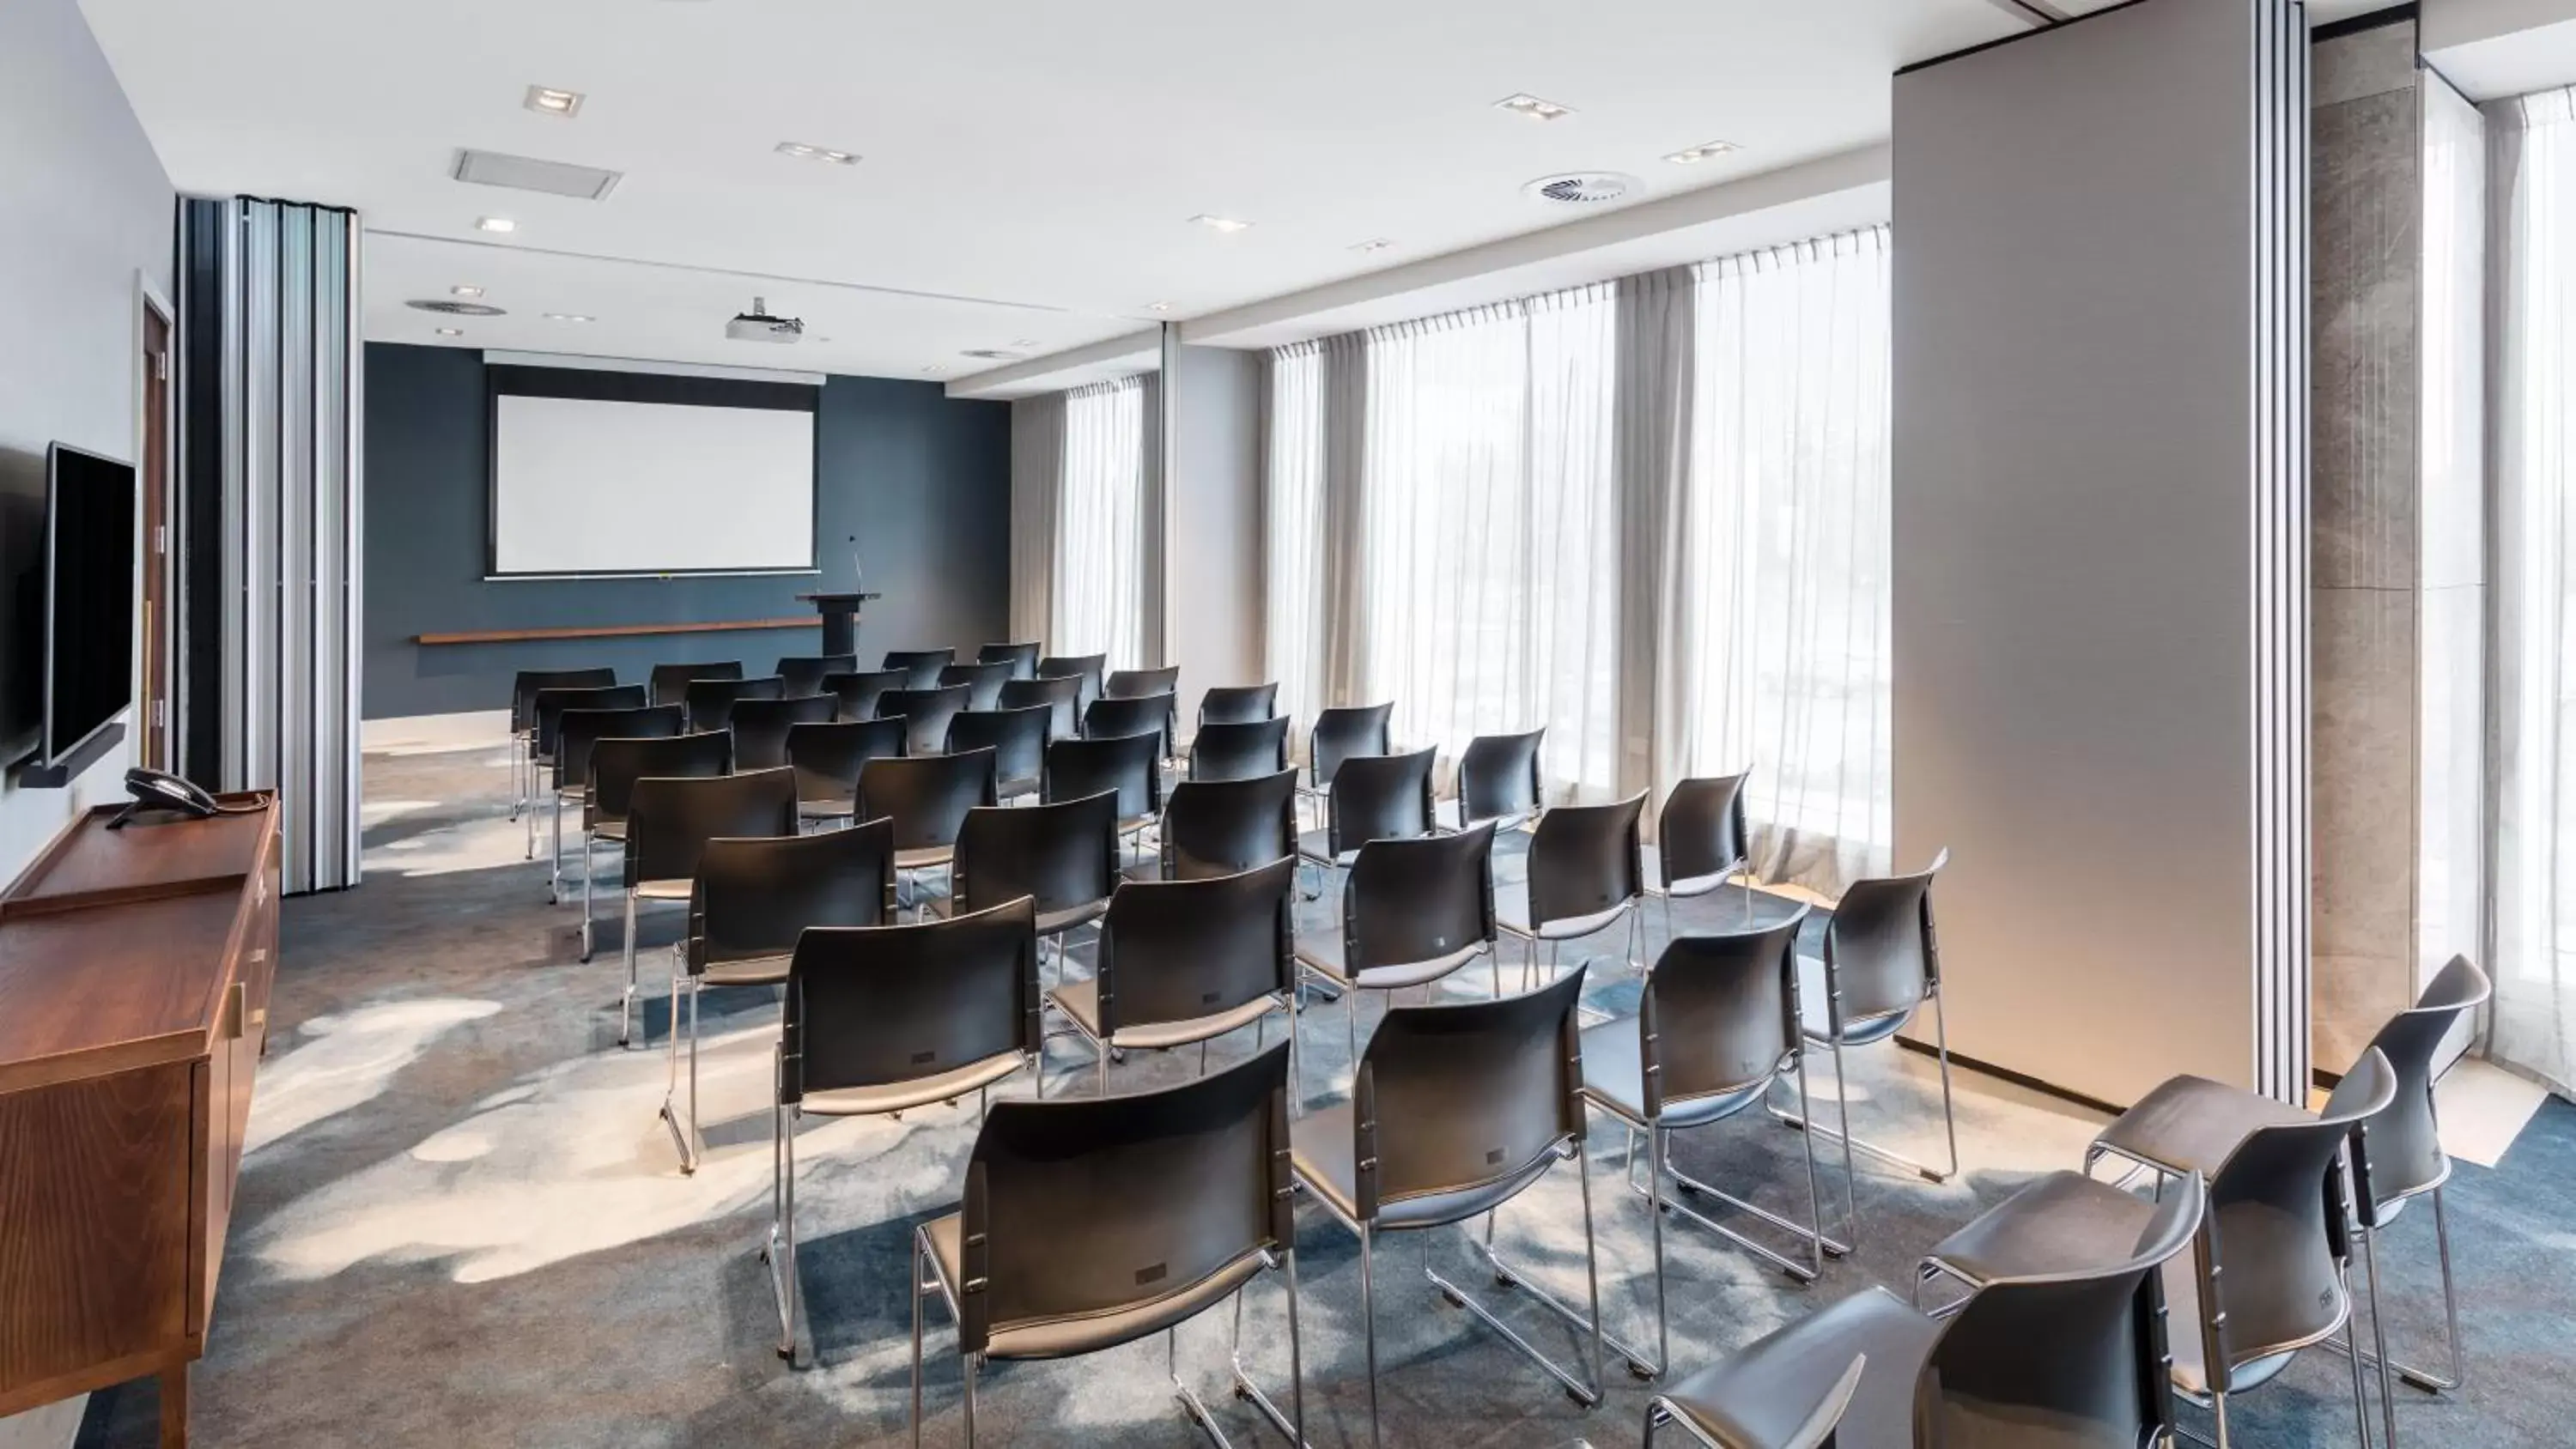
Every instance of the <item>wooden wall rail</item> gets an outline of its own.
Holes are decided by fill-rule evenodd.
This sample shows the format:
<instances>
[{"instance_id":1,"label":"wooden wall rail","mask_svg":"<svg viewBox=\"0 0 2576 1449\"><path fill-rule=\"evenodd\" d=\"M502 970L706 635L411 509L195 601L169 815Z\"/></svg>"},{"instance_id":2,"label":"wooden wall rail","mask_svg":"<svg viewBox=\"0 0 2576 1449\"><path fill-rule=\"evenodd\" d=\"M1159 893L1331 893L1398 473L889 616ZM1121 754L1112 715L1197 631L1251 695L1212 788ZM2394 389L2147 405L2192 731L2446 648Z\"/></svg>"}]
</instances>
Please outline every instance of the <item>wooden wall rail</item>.
<instances>
[{"instance_id":1,"label":"wooden wall rail","mask_svg":"<svg viewBox=\"0 0 2576 1449\"><path fill-rule=\"evenodd\" d=\"M418 634L415 638L417 645L432 646L749 631L820 628L820 618L808 615L803 617L729 621L580 626Z\"/></svg>"}]
</instances>

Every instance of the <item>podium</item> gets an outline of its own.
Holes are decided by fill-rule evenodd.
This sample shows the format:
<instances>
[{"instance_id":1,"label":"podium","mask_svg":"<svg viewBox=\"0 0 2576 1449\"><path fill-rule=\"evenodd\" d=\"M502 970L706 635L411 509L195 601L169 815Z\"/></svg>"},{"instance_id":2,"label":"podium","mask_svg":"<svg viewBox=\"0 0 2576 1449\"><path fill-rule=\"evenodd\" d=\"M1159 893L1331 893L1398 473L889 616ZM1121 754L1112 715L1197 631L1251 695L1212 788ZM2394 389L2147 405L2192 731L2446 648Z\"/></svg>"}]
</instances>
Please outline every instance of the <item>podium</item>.
<instances>
[{"instance_id":1,"label":"podium","mask_svg":"<svg viewBox=\"0 0 2576 1449\"><path fill-rule=\"evenodd\" d=\"M812 593L796 595L797 601L813 603L822 618L821 652L826 655L854 654L856 627L865 603L883 597L880 592L859 593Z\"/></svg>"}]
</instances>

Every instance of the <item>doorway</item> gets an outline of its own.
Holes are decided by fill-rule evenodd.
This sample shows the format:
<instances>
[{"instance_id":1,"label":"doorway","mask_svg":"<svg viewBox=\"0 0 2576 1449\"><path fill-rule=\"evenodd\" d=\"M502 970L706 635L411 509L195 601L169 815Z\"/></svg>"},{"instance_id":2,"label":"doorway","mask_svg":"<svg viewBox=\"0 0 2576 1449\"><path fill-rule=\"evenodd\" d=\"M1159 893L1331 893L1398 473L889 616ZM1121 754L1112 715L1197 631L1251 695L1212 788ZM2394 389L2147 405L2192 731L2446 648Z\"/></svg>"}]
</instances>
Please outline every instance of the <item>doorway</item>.
<instances>
[{"instance_id":1,"label":"doorway","mask_svg":"<svg viewBox=\"0 0 2576 1449\"><path fill-rule=\"evenodd\" d=\"M136 762L148 768L172 769L170 680L172 663L170 513L170 451L173 362L173 326L170 307L145 288L141 296L141 331L139 365L140 443L138 451L141 497L142 590L140 684L136 714Z\"/></svg>"}]
</instances>

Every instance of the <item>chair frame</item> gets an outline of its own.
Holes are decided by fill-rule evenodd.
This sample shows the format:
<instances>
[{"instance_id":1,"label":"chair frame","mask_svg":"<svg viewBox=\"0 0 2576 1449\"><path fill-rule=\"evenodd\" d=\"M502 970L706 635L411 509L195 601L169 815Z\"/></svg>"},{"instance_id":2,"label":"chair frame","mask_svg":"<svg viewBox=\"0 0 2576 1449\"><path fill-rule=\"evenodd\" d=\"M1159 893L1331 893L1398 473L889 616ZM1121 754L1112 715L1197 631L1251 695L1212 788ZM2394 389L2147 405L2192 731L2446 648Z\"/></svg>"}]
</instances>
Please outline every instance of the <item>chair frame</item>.
<instances>
[{"instance_id":1,"label":"chair frame","mask_svg":"<svg viewBox=\"0 0 2576 1449\"><path fill-rule=\"evenodd\" d=\"M1523 990L1529 988L1537 965L1537 947L1544 941L1548 947L1547 969L1551 977L1560 967L1560 951L1564 942L1585 940L1624 925L1627 935L1623 959L1631 970L1643 975L1646 928L1644 924L1647 877L1643 867L1642 831L1644 792L1604 806L1562 807L1570 809L1612 809L1636 803L1639 815L1630 835L1630 863L1637 891L1606 910L1586 917L1558 917L1547 923L1533 919L1525 928L1497 916L1497 932L1520 939L1524 944ZM1540 811L1529 851L1524 854L1523 897L1529 898L1539 839L1553 810ZM1557 921L1595 922L1589 930L1550 932ZM1491 817L1499 828L1517 828L1509 817ZM1462 828L1481 822L1464 822Z\"/></svg>"}]
</instances>

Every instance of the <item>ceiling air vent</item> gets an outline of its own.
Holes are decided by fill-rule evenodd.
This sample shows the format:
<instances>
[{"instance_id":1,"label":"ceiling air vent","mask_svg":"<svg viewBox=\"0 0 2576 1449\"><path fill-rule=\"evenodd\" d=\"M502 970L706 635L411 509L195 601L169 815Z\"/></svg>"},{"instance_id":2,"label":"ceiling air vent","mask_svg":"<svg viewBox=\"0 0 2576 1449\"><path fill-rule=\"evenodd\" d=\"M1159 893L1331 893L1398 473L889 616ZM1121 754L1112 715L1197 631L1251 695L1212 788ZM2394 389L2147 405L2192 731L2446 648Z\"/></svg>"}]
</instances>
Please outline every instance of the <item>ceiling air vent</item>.
<instances>
[{"instance_id":1,"label":"ceiling air vent","mask_svg":"<svg viewBox=\"0 0 2576 1449\"><path fill-rule=\"evenodd\" d=\"M1023 360L1029 355L1025 352L1006 349L987 349L968 349L960 355L972 358L996 361L1014 361Z\"/></svg>"},{"instance_id":2,"label":"ceiling air vent","mask_svg":"<svg viewBox=\"0 0 2576 1449\"><path fill-rule=\"evenodd\" d=\"M482 303L445 299L412 299L405 304L412 309L445 315L469 317L495 317L507 315L505 309Z\"/></svg>"},{"instance_id":3,"label":"ceiling air vent","mask_svg":"<svg viewBox=\"0 0 2576 1449\"><path fill-rule=\"evenodd\" d=\"M1526 184L1525 191L1533 197L1552 204L1583 206L1616 200L1628 194L1635 184L1634 178L1616 172L1585 172L1545 177Z\"/></svg>"},{"instance_id":4,"label":"ceiling air vent","mask_svg":"<svg viewBox=\"0 0 2576 1449\"><path fill-rule=\"evenodd\" d=\"M458 181L596 201L605 199L622 179L622 173L546 160L468 149L458 151L451 175Z\"/></svg>"}]
</instances>

